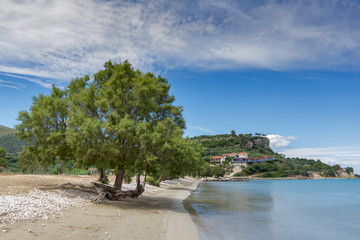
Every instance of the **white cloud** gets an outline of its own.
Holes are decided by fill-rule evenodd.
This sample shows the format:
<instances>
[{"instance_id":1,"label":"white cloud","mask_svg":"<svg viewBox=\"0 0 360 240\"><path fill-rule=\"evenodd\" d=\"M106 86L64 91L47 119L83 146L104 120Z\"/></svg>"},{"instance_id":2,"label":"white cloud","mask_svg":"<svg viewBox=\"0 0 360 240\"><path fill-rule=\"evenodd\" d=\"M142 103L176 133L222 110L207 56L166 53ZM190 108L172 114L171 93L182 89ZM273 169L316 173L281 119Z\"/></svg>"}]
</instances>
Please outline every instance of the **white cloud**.
<instances>
[{"instance_id":1,"label":"white cloud","mask_svg":"<svg viewBox=\"0 0 360 240\"><path fill-rule=\"evenodd\" d=\"M205 128L198 126L193 126L192 125L188 126L189 128L194 129L210 134L215 134L217 133L213 131L213 130Z\"/></svg>"},{"instance_id":2,"label":"white cloud","mask_svg":"<svg viewBox=\"0 0 360 240\"><path fill-rule=\"evenodd\" d=\"M297 140L298 138L294 136L288 135L290 136L285 136L270 134L272 135L267 135L267 139L268 137L270 141L270 144L271 148L280 148L289 146L289 145L291 141L289 140Z\"/></svg>"},{"instance_id":3,"label":"white cloud","mask_svg":"<svg viewBox=\"0 0 360 240\"><path fill-rule=\"evenodd\" d=\"M286 149L280 152L289 157L298 157L302 158L315 159L315 160L320 159L322 162L333 165L335 164L339 164L343 167L353 167L356 173L360 173L360 146L341 146L337 147L312 148L302 148Z\"/></svg>"},{"instance_id":4,"label":"white cloud","mask_svg":"<svg viewBox=\"0 0 360 240\"><path fill-rule=\"evenodd\" d=\"M7 76L13 78L21 79L38 84L46 88L50 88L49 89L52 87L52 83L48 80L41 80L37 78L25 77L18 75L6 73L1 73L0 71L0 76L3 75L3 76ZM9 82L11 81L6 81Z\"/></svg>"},{"instance_id":5,"label":"white cloud","mask_svg":"<svg viewBox=\"0 0 360 240\"><path fill-rule=\"evenodd\" d=\"M12 88L17 89L19 88L13 84L14 83L10 81L2 80L0 78L0 87Z\"/></svg>"},{"instance_id":6,"label":"white cloud","mask_svg":"<svg viewBox=\"0 0 360 240\"><path fill-rule=\"evenodd\" d=\"M55 1L35 0L33 1L0 1L0 71L4 72L36 76L55 81L66 82L77 76L95 72L101 68L104 62L110 59L120 61L127 59L136 66L145 71L172 68L233 69L256 68L277 70L348 67L359 67L360 49L360 32L355 30L360 24L358 16L360 4L354 1L309 1L287 1L282 3L275 1L265 1L259 4L252 1L237 1L233 0L221 1L129 1L71 0Z\"/></svg>"}]
</instances>

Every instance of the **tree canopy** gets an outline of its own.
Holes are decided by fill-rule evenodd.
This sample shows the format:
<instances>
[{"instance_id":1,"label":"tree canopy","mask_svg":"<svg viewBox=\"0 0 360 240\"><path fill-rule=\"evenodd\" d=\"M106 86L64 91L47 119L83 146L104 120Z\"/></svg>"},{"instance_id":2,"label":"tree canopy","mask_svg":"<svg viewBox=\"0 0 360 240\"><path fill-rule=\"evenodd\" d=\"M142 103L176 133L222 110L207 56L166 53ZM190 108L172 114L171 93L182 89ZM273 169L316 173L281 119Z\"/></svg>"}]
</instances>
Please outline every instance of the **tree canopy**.
<instances>
[{"instance_id":1,"label":"tree canopy","mask_svg":"<svg viewBox=\"0 0 360 240\"><path fill-rule=\"evenodd\" d=\"M169 94L170 86L165 78L149 73L143 73L135 69L126 61L119 64L109 61L104 64L104 69L99 71L92 77L86 76L72 80L68 86L63 90L53 86L50 96L40 95L34 99L29 112L25 111L19 113L20 124L16 127L18 136L32 144L26 151L30 151L41 163L54 163L54 161L74 161L75 165L83 167L95 166L101 169L107 168L116 169L117 174L114 187L115 191L121 191L121 185L125 174L136 175L139 180L140 174L155 176L160 179L164 178L197 174L203 163L200 153L201 149L188 139L182 137L185 126L185 121L182 115L182 107L174 105L175 97ZM140 195L143 190L138 179L138 186L136 190Z\"/></svg>"}]
</instances>

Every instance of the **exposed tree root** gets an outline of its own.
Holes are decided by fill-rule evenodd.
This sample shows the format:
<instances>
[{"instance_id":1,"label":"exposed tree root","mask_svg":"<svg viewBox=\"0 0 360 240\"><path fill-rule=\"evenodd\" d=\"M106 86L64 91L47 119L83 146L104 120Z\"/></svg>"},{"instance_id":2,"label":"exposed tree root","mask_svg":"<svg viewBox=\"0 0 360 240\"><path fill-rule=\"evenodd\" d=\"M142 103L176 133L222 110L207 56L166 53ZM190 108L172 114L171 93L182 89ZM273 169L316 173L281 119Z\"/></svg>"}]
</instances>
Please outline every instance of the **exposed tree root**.
<instances>
[{"instance_id":1,"label":"exposed tree root","mask_svg":"<svg viewBox=\"0 0 360 240\"><path fill-rule=\"evenodd\" d=\"M118 190L113 187L103 184L95 182L92 182L90 186L86 186L82 184L73 184L69 182L70 183L66 183L51 187L42 187L36 188L41 190L58 189L75 189L87 192L94 193L98 195L92 202L99 203L100 203L107 199L112 200L119 200L128 197L135 198L142 194L144 192L144 188L142 184L138 184L135 190L130 190L126 191Z\"/></svg>"}]
</instances>

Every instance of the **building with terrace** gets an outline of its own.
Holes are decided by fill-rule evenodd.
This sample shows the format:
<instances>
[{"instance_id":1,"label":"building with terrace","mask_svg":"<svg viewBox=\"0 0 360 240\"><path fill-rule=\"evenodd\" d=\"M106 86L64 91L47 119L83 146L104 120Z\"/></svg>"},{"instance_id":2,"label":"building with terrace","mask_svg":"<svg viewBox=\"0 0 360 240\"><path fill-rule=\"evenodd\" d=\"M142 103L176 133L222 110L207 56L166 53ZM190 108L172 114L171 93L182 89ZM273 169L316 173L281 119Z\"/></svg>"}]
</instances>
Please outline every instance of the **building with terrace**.
<instances>
[{"instance_id":1,"label":"building with terrace","mask_svg":"<svg viewBox=\"0 0 360 240\"><path fill-rule=\"evenodd\" d=\"M214 165L223 164L225 161L225 157L221 156L215 156L211 158L210 159L210 164L216 164Z\"/></svg>"}]
</instances>

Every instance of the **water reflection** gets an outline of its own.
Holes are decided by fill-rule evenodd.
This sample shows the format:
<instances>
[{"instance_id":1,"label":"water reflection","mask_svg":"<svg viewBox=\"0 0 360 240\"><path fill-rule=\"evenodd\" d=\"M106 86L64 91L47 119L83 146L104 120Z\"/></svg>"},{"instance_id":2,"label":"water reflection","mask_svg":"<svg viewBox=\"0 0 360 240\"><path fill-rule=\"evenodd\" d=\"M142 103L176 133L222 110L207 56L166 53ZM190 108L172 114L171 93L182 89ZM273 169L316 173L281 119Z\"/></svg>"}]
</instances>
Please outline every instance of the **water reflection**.
<instances>
[{"instance_id":1,"label":"water reflection","mask_svg":"<svg viewBox=\"0 0 360 240\"><path fill-rule=\"evenodd\" d=\"M271 222L269 213L274 205L273 198L271 194L271 184L267 184L265 192L264 188L259 189L253 184L238 182L233 183L202 183L199 187L197 191L184 201L185 208L191 213L196 224L200 226L204 239L239 239L239 236L231 236L232 230L227 228L237 228L237 233L243 235L245 230L247 235L258 235L257 229L259 225L265 232Z\"/></svg>"},{"instance_id":2,"label":"water reflection","mask_svg":"<svg viewBox=\"0 0 360 240\"><path fill-rule=\"evenodd\" d=\"M221 239L282 240L324 239L331 240L358 239L360 225L355 223L360 217L360 180L329 180L323 181L309 180L283 181L259 180L259 181L227 183L202 183L196 192L183 202L185 207L192 215L194 221L200 228L200 233L203 240Z\"/></svg>"}]
</instances>

